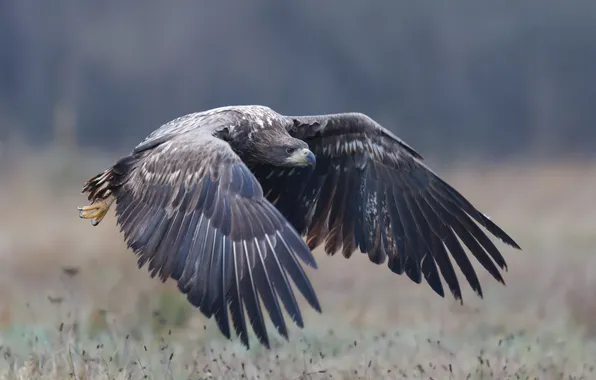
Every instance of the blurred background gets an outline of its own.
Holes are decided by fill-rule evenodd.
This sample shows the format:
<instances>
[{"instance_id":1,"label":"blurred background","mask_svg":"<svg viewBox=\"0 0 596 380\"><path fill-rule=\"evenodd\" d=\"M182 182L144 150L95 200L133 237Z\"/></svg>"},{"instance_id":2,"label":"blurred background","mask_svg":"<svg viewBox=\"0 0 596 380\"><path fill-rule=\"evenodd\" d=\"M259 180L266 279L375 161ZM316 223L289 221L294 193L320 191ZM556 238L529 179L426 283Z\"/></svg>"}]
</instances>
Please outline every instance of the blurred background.
<instances>
[{"instance_id":1,"label":"blurred background","mask_svg":"<svg viewBox=\"0 0 596 380\"><path fill-rule=\"evenodd\" d=\"M463 307L448 296L441 300L427 285L416 285L359 255L347 260L317 252L320 270L309 272L323 305L324 315L311 314L305 304L306 329L293 331L292 343L277 347L288 356L283 360L262 352L248 362L256 375L269 365L287 375L305 370L290 360L296 346L317 342L323 348L341 346L330 356L316 354L308 366L343 376L386 375L392 370L427 375L449 369L463 376L486 366L476 357L492 353L493 365L543 375L591 373L584 359L596 355L596 257L596 160L596 2L585 0L562 1L542 0L486 2L459 0L446 4L430 1L266 1L236 2L178 1L0 0L0 277L0 351L11 346L7 371L28 359L44 373L51 346L58 354L58 368L74 361L59 347L65 342L92 347L104 338L113 343L119 365L134 371L130 355L122 353L120 337L130 335L146 346L167 330L184 351L179 363L196 360L195 353L213 344L236 348L238 355L253 355L222 341L214 324L189 307L171 282L163 284L137 268L134 255L126 249L111 213L98 228L78 219L76 207L87 203L79 191L84 181L104 169L160 125L183 114L231 104L265 104L283 114L310 114L355 111L366 113L416 148L433 168L514 237L525 251L516 252L500 244L509 267L504 288L479 270L486 297L482 301L466 288ZM76 366L90 367L81 353ZM449 341L449 350L430 342ZM369 343L356 347L355 336ZM428 361L444 362L432 369ZM503 340L515 342L503 349Z\"/></svg>"}]
</instances>

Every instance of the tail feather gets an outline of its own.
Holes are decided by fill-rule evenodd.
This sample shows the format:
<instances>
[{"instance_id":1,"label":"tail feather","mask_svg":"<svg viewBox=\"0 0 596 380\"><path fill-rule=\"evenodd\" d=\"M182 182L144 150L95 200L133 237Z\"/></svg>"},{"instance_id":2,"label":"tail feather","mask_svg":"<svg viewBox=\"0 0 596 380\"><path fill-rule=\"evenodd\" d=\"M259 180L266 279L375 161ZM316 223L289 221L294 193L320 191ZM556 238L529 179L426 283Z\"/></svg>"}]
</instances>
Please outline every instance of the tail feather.
<instances>
[{"instance_id":1,"label":"tail feather","mask_svg":"<svg viewBox=\"0 0 596 380\"><path fill-rule=\"evenodd\" d=\"M124 178L120 177L127 175L136 159L132 156L128 156L119 160L116 164L91 178L85 183L82 189L83 194L88 194L88 200L94 202L109 198L117 187L121 186Z\"/></svg>"},{"instance_id":2,"label":"tail feather","mask_svg":"<svg viewBox=\"0 0 596 380\"><path fill-rule=\"evenodd\" d=\"M97 226L103 219L117 197L117 191L125 183L135 161L133 157L130 156L120 159L116 164L91 178L85 183L82 189L83 194L88 194L87 198L92 204L78 208L80 218L91 220L93 226Z\"/></svg>"},{"instance_id":3,"label":"tail feather","mask_svg":"<svg viewBox=\"0 0 596 380\"><path fill-rule=\"evenodd\" d=\"M99 200L108 198L112 192L110 188L110 183L114 175L113 168L109 168L103 172L93 177L86 182L83 187L82 193L88 193L88 200L92 202Z\"/></svg>"}]
</instances>

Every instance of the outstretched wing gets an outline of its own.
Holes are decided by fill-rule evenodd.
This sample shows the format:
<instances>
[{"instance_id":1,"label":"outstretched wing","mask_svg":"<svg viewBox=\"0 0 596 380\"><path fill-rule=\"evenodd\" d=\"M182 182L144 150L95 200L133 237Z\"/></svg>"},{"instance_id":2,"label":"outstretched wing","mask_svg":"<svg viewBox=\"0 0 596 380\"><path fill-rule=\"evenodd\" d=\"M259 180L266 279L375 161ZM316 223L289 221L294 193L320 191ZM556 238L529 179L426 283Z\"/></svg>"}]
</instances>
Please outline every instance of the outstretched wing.
<instances>
[{"instance_id":1,"label":"outstretched wing","mask_svg":"<svg viewBox=\"0 0 596 380\"><path fill-rule=\"evenodd\" d=\"M121 185L117 191L117 218L129 246L138 256L139 268L147 263L152 276L158 275L164 281L170 277L178 281L178 286L192 304L198 307L208 317L214 316L222 333L230 339L228 312L229 306L234 327L243 344L249 347L244 306L256 335L263 344L269 348L269 341L259 300L260 297L279 333L287 339L288 333L280 307L278 296L297 325L303 327L302 316L290 285L289 277L312 306L320 312L321 308L314 291L298 260L316 268L312 254L297 232L275 207L264 198L260 184L227 143L204 131L197 130L157 142L146 149L138 149L129 157L122 160L114 166L114 185Z\"/></svg>"},{"instance_id":2,"label":"outstretched wing","mask_svg":"<svg viewBox=\"0 0 596 380\"><path fill-rule=\"evenodd\" d=\"M391 133L363 114L340 114L317 117L293 117L289 127L290 134L307 142L317 157L316 168L297 169L257 167L252 168L268 198L306 239L311 250L324 243L325 252L332 255L341 250L347 258L358 248L378 265L388 260L389 269L398 274L404 273L416 283L420 283L423 276L435 292L444 297L444 292L439 271L456 299L462 300L461 289L448 252L460 268L475 292L482 298L482 289L475 271L458 238L467 246L472 254L495 279L504 283L498 267L506 270L506 261L478 224L512 247L520 248L506 233L479 211L457 191L425 166L419 154Z\"/></svg>"}]
</instances>

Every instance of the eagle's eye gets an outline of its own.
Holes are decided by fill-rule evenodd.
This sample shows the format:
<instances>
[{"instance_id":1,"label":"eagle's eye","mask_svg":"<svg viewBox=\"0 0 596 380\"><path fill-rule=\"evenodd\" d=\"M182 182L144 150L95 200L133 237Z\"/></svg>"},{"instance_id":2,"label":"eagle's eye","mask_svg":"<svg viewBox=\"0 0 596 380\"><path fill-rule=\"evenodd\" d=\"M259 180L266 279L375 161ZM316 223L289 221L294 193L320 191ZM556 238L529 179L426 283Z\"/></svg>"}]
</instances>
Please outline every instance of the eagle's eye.
<instances>
[{"instance_id":1,"label":"eagle's eye","mask_svg":"<svg viewBox=\"0 0 596 380\"><path fill-rule=\"evenodd\" d=\"M286 149L286 153L291 154L297 149L289 147L287 148Z\"/></svg>"}]
</instances>

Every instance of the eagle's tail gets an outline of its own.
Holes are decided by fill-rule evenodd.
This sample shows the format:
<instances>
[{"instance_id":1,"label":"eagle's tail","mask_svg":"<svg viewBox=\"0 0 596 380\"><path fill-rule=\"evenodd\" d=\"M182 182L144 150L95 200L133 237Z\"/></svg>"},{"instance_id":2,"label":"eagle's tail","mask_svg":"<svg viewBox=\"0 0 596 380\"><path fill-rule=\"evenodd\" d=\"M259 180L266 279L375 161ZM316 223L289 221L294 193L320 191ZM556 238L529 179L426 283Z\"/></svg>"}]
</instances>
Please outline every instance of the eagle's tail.
<instances>
[{"instance_id":1,"label":"eagle's tail","mask_svg":"<svg viewBox=\"0 0 596 380\"><path fill-rule=\"evenodd\" d=\"M97 226L105 216L115 199L114 191L122 185L130 168L134 160L130 156L122 159L112 166L101 173L89 179L84 185L82 189L82 193L87 195L88 200L92 202L89 206L79 207L79 217L85 219L91 219L92 225Z\"/></svg>"},{"instance_id":2,"label":"eagle's tail","mask_svg":"<svg viewBox=\"0 0 596 380\"><path fill-rule=\"evenodd\" d=\"M102 200L107 198L111 195L111 191L109 187L110 183L113 178L113 166L112 168L107 169L101 173L93 177L86 182L83 187L82 192L84 194L88 194L88 200L94 202L98 200Z\"/></svg>"}]
</instances>

